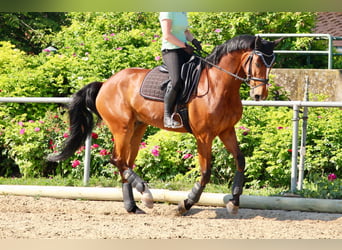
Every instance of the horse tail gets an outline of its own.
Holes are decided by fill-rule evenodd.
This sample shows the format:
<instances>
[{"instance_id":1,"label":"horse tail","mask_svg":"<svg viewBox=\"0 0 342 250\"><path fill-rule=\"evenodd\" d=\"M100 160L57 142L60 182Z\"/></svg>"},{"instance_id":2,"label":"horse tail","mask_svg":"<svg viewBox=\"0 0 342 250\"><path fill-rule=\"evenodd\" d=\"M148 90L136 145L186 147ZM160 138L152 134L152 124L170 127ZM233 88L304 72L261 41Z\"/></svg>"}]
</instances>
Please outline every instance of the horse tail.
<instances>
[{"instance_id":1,"label":"horse tail","mask_svg":"<svg viewBox=\"0 0 342 250\"><path fill-rule=\"evenodd\" d=\"M48 160L54 162L64 160L70 157L82 146L86 139L88 135L90 135L92 130L94 126L94 121L93 112L101 119L101 117L96 108L95 101L100 89L102 86L102 82L94 82L85 86L74 95L68 109L69 114L70 134L66 141L64 142L63 147L60 153L56 155L52 155L48 156Z\"/></svg>"}]
</instances>

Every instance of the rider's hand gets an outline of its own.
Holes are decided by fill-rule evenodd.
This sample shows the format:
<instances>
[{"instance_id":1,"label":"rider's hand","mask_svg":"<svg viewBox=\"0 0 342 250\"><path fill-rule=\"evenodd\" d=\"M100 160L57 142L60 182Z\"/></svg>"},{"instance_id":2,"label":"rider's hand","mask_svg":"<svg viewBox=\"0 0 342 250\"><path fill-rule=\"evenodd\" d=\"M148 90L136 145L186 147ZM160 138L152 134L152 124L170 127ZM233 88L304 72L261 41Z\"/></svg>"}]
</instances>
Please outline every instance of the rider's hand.
<instances>
[{"instance_id":1,"label":"rider's hand","mask_svg":"<svg viewBox=\"0 0 342 250\"><path fill-rule=\"evenodd\" d=\"M201 42L196 39L194 39L191 41L194 46L195 46L198 51L201 51L202 49Z\"/></svg>"},{"instance_id":2,"label":"rider's hand","mask_svg":"<svg viewBox=\"0 0 342 250\"><path fill-rule=\"evenodd\" d=\"M186 43L185 44L185 49L184 47L185 53L186 51L189 55L193 55L194 51L194 48L193 47Z\"/></svg>"}]
</instances>

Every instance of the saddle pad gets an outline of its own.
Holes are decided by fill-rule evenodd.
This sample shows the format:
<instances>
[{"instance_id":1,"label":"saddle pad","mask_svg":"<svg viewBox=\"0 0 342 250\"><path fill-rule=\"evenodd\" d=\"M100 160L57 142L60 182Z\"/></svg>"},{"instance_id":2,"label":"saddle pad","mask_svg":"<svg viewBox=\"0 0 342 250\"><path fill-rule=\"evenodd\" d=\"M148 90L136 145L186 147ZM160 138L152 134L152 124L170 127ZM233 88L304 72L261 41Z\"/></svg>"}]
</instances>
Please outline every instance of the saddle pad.
<instances>
[{"instance_id":1,"label":"saddle pad","mask_svg":"<svg viewBox=\"0 0 342 250\"><path fill-rule=\"evenodd\" d=\"M145 98L158 101L164 101L164 98L166 86L169 79L168 73L164 73L159 70L159 66L157 66L148 73L145 77L142 83L140 90L140 94Z\"/></svg>"}]
</instances>

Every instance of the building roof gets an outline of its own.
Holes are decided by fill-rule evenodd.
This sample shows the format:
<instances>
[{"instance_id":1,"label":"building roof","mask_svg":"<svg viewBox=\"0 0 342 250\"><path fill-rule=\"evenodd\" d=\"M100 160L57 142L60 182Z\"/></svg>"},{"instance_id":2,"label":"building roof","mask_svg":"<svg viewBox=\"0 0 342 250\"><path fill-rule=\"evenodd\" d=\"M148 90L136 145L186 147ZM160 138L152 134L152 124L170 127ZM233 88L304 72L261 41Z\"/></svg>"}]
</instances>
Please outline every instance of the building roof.
<instances>
[{"instance_id":1,"label":"building roof","mask_svg":"<svg viewBox=\"0 0 342 250\"><path fill-rule=\"evenodd\" d=\"M313 33L317 33L330 34L337 37L342 37L342 12L318 12L316 24L316 26L313 31ZM336 40L332 42L334 46L342 47L342 40Z\"/></svg>"}]
</instances>

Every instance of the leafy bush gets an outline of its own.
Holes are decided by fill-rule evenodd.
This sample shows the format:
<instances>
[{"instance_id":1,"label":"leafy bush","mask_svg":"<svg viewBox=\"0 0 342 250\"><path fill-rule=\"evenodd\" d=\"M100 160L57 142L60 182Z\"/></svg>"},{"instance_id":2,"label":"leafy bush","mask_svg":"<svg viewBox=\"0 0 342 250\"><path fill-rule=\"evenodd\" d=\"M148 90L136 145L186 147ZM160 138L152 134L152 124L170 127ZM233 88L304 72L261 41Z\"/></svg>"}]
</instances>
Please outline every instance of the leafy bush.
<instances>
[{"instance_id":1,"label":"leafy bush","mask_svg":"<svg viewBox=\"0 0 342 250\"><path fill-rule=\"evenodd\" d=\"M3 133L1 139L4 146L3 152L6 152L10 158L14 160L19 167L21 175L25 177L30 177L47 176L56 172L52 171L53 164L46 161L46 157L51 151L51 137L55 136L59 133L60 129L54 122L54 117L49 113L45 119L39 120L27 120L24 115L15 119L7 118L8 120L5 127L2 128Z\"/></svg>"},{"instance_id":2,"label":"leafy bush","mask_svg":"<svg viewBox=\"0 0 342 250\"><path fill-rule=\"evenodd\" d=\"M169 132L164 130L160 130L155 134L147 138L147 140L141 144L139 153L136 160L136 172L140 174L148 181L158 180L169 181L176 177L178 178L192 170L196 167L197 163L195 155L196 155L196 145L194 137L190 134L176 133ZM192 178L196 179L198 172L196 172Z\"/></svg>"},{"instance_id":3,"label":"leafy bush","mask_svg":"<svg viewBox=\"0 0 342 250\"><path fill-rule=\"evenodd\" d=\"M306 180L304 182L304 186L303 190L297 192L300 194L304 197L306 197L311 198L309 197L328 199L342 199L342 182L341 178L337 178L335 174L326 174L322 175L318 174L310 181Z\"/></svg>"}]
</instances>

